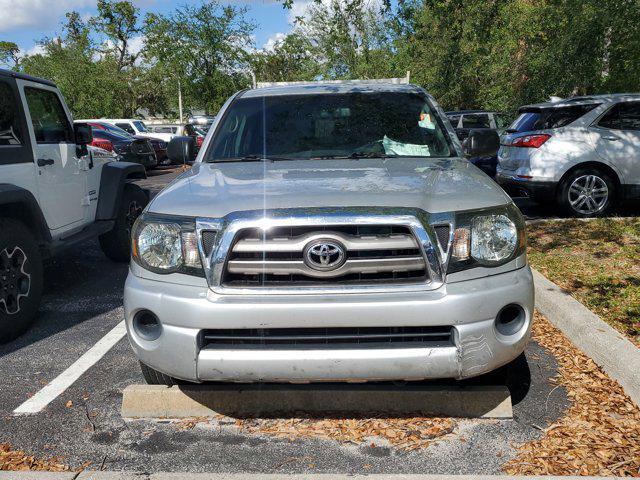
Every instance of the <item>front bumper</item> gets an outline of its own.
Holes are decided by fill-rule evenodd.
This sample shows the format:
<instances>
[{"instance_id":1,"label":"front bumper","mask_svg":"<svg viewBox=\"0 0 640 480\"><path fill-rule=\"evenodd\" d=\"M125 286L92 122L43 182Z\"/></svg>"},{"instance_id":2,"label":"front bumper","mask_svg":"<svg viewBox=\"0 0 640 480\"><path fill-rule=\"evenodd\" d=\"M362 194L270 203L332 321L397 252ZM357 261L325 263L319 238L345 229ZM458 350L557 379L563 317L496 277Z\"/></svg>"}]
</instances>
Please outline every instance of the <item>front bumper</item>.
<instances>
[{"instance_id":1,"label":"front bumper","mask_svg":"<svg viewBox=\"0 0 640 480\"><path fill-rule=\"evenodd\" d=\"M177 378L196 382L209 381L233 381L237 382L278 381L296 382L325 381L412 380L444 378L465 378L480 375L506 364L520 355L529 340L534 301L532 276L529 266L517 270L477 279L446 284L437 290L405 293L321 295L219 295L204 287L190 286L140 278L130 272L125 287L125 316L130 342L139 359L156 370ZM242 348L200 349L200 330L222 328L366 327L386 327L391 326L454 326L453 345L424 348L369 348L365 345L345 348L302 349L270 348L252 349ZM497 332L493 322L499 311L508 304L518 304L525 310L526 324L513 335L504 336ZM134 315L143 308L154 312L162 324L162 333L156 341L148 341L138 336L132 326Z\"/></svg>"}]
</instances>

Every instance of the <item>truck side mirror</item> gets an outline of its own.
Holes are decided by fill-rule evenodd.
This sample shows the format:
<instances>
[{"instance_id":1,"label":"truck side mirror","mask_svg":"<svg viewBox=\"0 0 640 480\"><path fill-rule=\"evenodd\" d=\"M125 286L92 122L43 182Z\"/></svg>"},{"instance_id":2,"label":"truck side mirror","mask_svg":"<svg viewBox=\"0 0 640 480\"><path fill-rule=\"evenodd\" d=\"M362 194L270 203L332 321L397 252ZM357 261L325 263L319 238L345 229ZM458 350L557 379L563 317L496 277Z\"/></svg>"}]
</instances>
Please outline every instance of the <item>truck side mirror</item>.
<instances>
[{"instance_id":1,"label":"truck side mirror","mask_svg":"<svg viewBox=\"0 0 640 480\"><path fill-rule=\"evenodd\" d=\"M78 123L74 124L75 144L79 146L92 144L93 138L91 126L85 123Z\"/></svg>"},{"instance_id":2,"label":"truck side mirror","mask_svg":"<svg viewBox=\"0 0 640 480\"><path fill-rule=\"evenodd\" d=\"M470 157L485 156L495 155L499 149L500 143L499 135L495 130L486 128L481 128L477 129L471 129L464 145L465 154Z\"/></svg>"},{"instance_id":3,"label":"truck side mirror","mask_svg":"<svg viewBox=\"0 0 640 480\"><path fill-rule=\"evenodd\" d=\"M193 162L196 157L196 141L194 137L186 136L179 137L175 137L168 143L167 150L167 155L172 162L173 163L178 163L185 164Z\"/></svg>"}]
</instances>

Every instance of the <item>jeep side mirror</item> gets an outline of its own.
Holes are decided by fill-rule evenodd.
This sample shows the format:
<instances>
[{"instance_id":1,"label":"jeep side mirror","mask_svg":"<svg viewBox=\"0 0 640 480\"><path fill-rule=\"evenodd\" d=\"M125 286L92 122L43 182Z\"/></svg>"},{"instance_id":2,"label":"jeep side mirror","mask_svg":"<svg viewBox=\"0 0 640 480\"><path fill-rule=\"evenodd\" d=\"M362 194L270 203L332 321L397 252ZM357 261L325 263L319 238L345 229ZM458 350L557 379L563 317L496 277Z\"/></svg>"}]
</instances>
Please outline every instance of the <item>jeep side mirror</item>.
<instances>
[{"instance_id":1,"label":"jeep side mirror","mask_svg":"<svg viewBox=\"0 0 640 480\"><path fill-rule=\"evenodd\" d=\"M196 141L194 137L186 136L182 136L180 137L175 137L168 143L167 150L167 155L172 163L178 163L185 164L193 162L196 157Z\"/></svg>"},{"instance_id":2,"label":"jeep side mirror","mask_svg":"<svg viewBox=\"0 0 640 480\"><path fill-rule=\"evenodd\" d=\"M486 128L481 128L477 129L471 129L464 145L465 154L470 157L485 156L495 155L499 149L500 141L498 133L495 130Z\"/></svg>"},{"instance_id":3,"label":"jeep side mirror","mask_svg":"<svg viewBox=\"0 0 640 480\"><path fill-rule=\"evenodd\" d=\"M93 140L93 138L91 126L85 123L78 123L74 124L75 144L78 146L85 146L91 144Z\"/></svg>"}]
</instances>

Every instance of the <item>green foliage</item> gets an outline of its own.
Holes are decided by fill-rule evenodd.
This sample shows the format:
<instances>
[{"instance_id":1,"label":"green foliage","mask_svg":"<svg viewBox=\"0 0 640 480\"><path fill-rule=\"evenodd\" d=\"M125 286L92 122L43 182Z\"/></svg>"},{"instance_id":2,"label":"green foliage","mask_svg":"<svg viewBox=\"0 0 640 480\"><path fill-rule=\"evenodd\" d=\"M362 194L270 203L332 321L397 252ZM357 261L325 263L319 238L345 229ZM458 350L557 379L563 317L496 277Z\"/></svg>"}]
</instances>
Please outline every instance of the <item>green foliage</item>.
<instances>
[{"instance_id":1,"label":"green foliage","mask_svg":"<svg viewBox=\"0 0 640 480\"><path fill-rule=\"evenodd\" d=\"M19 62L19 48L17 44L13 42L5 41L0 41L0 65L4 65L10 67L15 68Z\"/></svg>"},{"instance_id":2,"label":"green foliage","mask_svg":"<svg viewBox=\"0 0 640 480\"><path fill-rule=\"evenodd\" d=\"M70 12L59 37L42 39L43 54L21 56L16 43L0 41L0 64L55 80L61 87L75 116L133 116L142 109L158 115L176 116L178 83L183 91L185 111L203 109L214 114L230 94L250 85L252 71L259 81L372 78L403 76L410 70L412 82L426 87L446 109L485 108L514 113L520 105L547 100L552 95L564 97L573 95L640 90L640 0L395 0L313 0L290 32L267 50L256 50L251 36L256 27L247 20L247 7L222 4L215 0L187 3L167 15L149 14L143 19L132 0L97 0L97 16L84 21L77 12ZM291 8L294 0L281 0L284 8Z\"/></svg>"},{"instance_id":3,"label":"green foliage","mask_svg":"<svg viewBox=\"0 0 640 480\"><path fill-rule=\"evenodd\" d=\"M209 1L198 6L185 6L177 8L174 13L166 16L154 14L147 15L143 29L146 40L145 58L148 63L163 69L176 85L179 79L183 88L185 103L188 107L203 108L208 111L215 112L233 92L250 85L248 70L250 50L253 46L252 35L254 26L245 19L246 9L233 6L222 6L215 1Z\"/></svg>"}]
</instances>

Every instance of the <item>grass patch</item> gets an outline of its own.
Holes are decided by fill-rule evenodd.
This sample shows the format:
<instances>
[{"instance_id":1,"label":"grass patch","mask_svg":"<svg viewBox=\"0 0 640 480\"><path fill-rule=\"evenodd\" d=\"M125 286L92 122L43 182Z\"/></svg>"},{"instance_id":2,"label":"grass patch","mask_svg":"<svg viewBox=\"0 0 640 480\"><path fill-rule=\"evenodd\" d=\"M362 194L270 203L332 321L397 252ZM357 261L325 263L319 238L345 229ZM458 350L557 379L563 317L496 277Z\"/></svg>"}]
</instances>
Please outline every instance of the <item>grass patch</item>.
<instances>
[{"instance_id":1,"label":"grass patch","mask_svg":"<svg viewBox=\"0 0 640 480\"><path fill-rule=\"evenodd\" d=\"M551 221L528 226L530 264L565 290L640 347L640 219L598 219L589 221L572 220L559 222Z\"/></svg>"}]
</instances>

